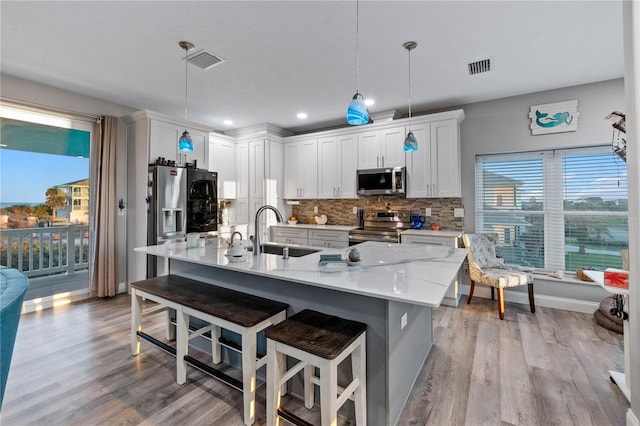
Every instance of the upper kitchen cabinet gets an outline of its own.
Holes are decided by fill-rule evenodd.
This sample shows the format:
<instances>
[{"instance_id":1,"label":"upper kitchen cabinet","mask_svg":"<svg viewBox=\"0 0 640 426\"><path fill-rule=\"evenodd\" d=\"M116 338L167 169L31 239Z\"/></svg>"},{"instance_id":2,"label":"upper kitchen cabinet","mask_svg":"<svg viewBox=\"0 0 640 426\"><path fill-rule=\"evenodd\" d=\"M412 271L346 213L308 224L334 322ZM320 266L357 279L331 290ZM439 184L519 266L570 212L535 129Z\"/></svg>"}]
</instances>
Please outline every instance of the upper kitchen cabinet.
<instances>
[{"instance_id":1,"label":"upper kitchen cabinet","mask_svg":"<svg viewBox=\"0 0 640 426\"><path fill-rule=\"evenodd\" d=\"M400 167L405 166L405 155L403 146L405 135L405 128L403 124L402 126L386 127L381 129L375 130L364 131L358 134L358 169L368 169L384 167Z\"/></svg>"},{"instance_id":2,"label":"upper kitchen cabinet","mask_svg":"<svg viewBox=\"0 0 640 426\"><path fill-rule=\"evenodd\" d=\"M237 183L236 178L236 154L235 156L236 145L234 139L226 136L215 133L210 133L209 138L210 142L209 155L209 170L218 173L218 199L235 199Z\"/></svg>"},{"instance_id":3,"label":"upper kitchen cabinet","mask_svg":"<svg viewBox=\"0 0 640 426\"><path fill-rule=\"evenodd\" d=\"M318 138L318 199L345 198L357 198L356 175L358 154L357 133L343 135Z\"/></svg>"},{"instance_id":4,"label":"upper kitchen cabinet","mask_svg":"<svg viewBox=\"0 0 640 426\"><path fill-rule=\"evenodd\" d=\"M418 141L418 151L407 155L407 198L440 198L461 197L461 178L460 137L459 126L464 117L464 112L459 110L442 113L434 114L413 119L411 129L414 133Z\"/></svg>"},{"instance_id":5,"label":"upper kitchen cabinet","mask_svg":"<svg viewBox=\"0 0 640 426\"><path fill-rule=\"evenodd\" d=\"M177 164L182 165L186 163L192 163L196 161L197 168L204 169L208 169L209 133L210 129L206 128L199 129L190 124L185 125L157 119L151 119L149 125L150 125L149 158L150 162L154 162L159 157L163 157L168 160L175 160ZM194 148L193 152L180 152L178 149L178 141L184 130L188 131L192 139Z\"/></svg>"},{"instance_id":6,"label":"upper kitchen cabinet","mask_svg":"<svg viewBox=\"0 0 640 426\"><path fill-rule=\"evenodd\" d=\"M318 198L318 163L317 138L309 138L295 141L286 141L284 148L284 199L313 199Z\"/></svg>"}]
</instances>

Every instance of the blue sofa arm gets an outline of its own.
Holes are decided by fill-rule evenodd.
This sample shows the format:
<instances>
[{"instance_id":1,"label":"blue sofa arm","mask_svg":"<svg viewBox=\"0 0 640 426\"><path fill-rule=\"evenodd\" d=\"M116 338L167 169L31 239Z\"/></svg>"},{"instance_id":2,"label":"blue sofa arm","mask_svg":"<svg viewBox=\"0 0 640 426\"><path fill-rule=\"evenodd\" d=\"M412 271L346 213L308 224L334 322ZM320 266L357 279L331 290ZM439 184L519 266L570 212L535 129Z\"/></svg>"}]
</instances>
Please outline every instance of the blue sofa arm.
<instances>
[{"instance_id":1,"label":"blue sofa arm","mask_svg":"<svg viewBox=\"0 0 640 426\"><path fill-rule=\"evenodd\" d=\"M1 408L8 376L10 365L22 307L23 300L28 287L28 278L18 270L4 267L0 267L0 408Z\"/></svg>"}]
</instances>

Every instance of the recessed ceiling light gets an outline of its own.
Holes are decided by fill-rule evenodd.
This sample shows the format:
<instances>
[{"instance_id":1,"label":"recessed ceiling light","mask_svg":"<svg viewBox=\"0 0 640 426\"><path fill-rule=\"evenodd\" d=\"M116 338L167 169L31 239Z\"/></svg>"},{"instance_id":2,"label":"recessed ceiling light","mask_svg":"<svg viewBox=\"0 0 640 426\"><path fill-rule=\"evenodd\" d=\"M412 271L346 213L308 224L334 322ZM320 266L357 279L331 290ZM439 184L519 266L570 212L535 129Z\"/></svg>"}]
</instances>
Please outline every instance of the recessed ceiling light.
<instances>
[{"instance_id":1,"label":"recessed ceiling light","mask_svg":"<svg viewBox=\"0 0 640 426\"><path fill-rule=\"evenodd\" d=\"M367 106L371 106L375 104L375 101L372 99L366 99L365 101L365 105Z\"/></svg>"},{"instance_id":2,"label":"recessed ceiling light","mask_svg":"<svg viewBox=\"0 0 640 426\"><path fill-rule=\"evenodd\" d=\"M307 118L307 114L303 112L301 112L297 114L297 118L301 119L305 119Z\"/></svg>"},{"instance_id":3,"label":"recessed ceiling light","mask_svg":"<svg viewBox=\"0 0 640 426\"><path fill-rule=\"evenodd\" d=\"M233 121L228 119L226 120L225 120L222 122L226 125L233 125Z\"/></svg>"}]
</instances>

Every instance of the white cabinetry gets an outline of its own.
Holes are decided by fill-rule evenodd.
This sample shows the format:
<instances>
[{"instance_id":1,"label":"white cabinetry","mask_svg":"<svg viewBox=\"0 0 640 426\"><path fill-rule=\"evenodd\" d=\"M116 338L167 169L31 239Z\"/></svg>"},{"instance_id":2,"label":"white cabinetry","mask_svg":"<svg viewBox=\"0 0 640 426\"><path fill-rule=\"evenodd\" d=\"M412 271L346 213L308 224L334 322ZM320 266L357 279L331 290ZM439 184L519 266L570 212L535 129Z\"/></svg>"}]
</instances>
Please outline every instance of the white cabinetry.
<instances>
[{"instance_id":1,"label":"white cabinetry","mask_svg":"<svg viewBox=\"0 0 640 426\"><path fill-rule=\"evenodd\" d=\"M206 126L173 118L149 111L139 111L122 118L125 128L127 152L127 198L125 202L127 215L127 264L126 281L130 283L146 278L146 255L133 251L134 247L147 246L147 209L148 169L147 165L156 161L157 157L178 161L177 152L178 138L186 128L192 136L194 144L194 152L187 155L186 161L192 162L196 159L198 168L207 168L209 146L208 135L213 129Z\"/></svg>"},{"instance_id":2,"label":"white cabinetry","mask_svg":"<svg viewBox=\"0 0 640 426\"><path fill-rule=\"evenodd\" d=\"M348 231L344 230L307 228L274 225L270 227L271 236L270 241L282 244L293 245L299 245L326 248L331 248L340 249L348 247Z\"/></svg>"},{"instance_id":3,"label":"white cabinetry","mask_svg":"<svg viewBox=\"0 0 640 426\"><path fill-rule=\"evenodd\" d=\"M310 229L308 233L308 245L313 247L332 248L340 249L348 247L349 242L348 239L348 231L329 230L317 229Z\"/></svg>"},{"instance_id":4,"label":"white cabinetry","mask_svg":"<svg viewBox=\"0 0 640 426\"><path fill-rule=\"evenodd\" d=\"M406 231L401 234L401 244L417 244L434 245L448 247L459 248L460 237L461 233L450 232L438 233L440 231L415 231ZM462 270L458 273L457 279L451 284L442 303L451 306L458 306L461 295L461 287L463 275Z\"/></svg>"},{"instance_id":5,"label":"white cabinetry","mask_svg":"<svg viewBox=\"0 0 640 426\"><path fill-rule=\"evenodd\" d=\"M210 133L209 166L209 170L218 173L218 199L236 199L236 189L237 185L236 180L236 147L233 139L219 134Z\"/></svg>"},{"instance_id":6,"label":"white cabinetry","mask_svg":"<svg viewBox=\"0 0 640 426\"><path fill-rule=\"evenodd\" d=\"M356 178L357 162L357 154L358 150L356 133L346 135L318 138L318 191L317 198L321 199L342 198L357 198Z\"/></svg>"},{"instance_id":7,"label":"white cabinetry","mask_svg":"<svg viewBox=\"0 0 640 426\"><path fill-rule=\"evenodd\" d=\"M461 110L448 113L437 114L441 117L449 117L457 113L455 117L442 120L428 121L421 120L413 123L411 128L418 141L418 151L407 155L407 198L432 198L461 197L461 172L460 149L459 122L465 117Z\"/></svg>"},{"instance_id":8,"label":"white cabinetry","mask_svg":"<svg viewBox=\"0 0 640 426\"><path fill-rule=\"evenodd\" d=\"M405 154L403 146L405 135L405 125L376 130L366 131L358 134L358 169L367 169L383 167L398 167L405 166Z\"/></svg>"},{"instance_id":9,"label":"white cabinetry","mask_svg":"<svg viewBox=\"0 0 640 426\"><path fill-rule=\"evenodd\" d=\"M157 119L152 119L149 121L150 129L149 152L149 161L153 162L159 157L163 157L168 160L175 160L178 165L184 165L186 162L191 163L195 160L198 168L204 169L208 169L208 160L209 142L208 131L199 130L191 126L187 126ZM184 130L188 130L193 142L194 152L180 152L178 149L178 141Z\"/></svg>"},{"instance_id":10,"label":"white cabinetry","mask_svg":"<svg viewBox=\"0 0 640 426\"><path fill-rule=\"evenodd\" d=\"M241 129L228 135L237 139L235 155L236 175L236 200L231 204L235 212L235 224L248 223L248 235L255 235L255 214L260 207L267 204L276 207L284 214L283 186L283 161L282 130L270 125L263 125L245 129ZM276 218L273 212L267 210L260 218L261 240L266 241L268 226L276 222Z\"/></svg>"},{"instance_id":11,"label":"white cabinetry","mask_svg":"<svg viewBox=\"0 0 640 426\"><path fill-rule=\"evenodd\" d=\"M301 245L305 246L308 245L308 230L303 228L295 228L285 227L271 226L271 241L276 242L281 244L294 245Z\"/></svg>"},{"instance_id":12,"label":"white cabinetry","mask_svg":"<svg viewBox=\"0 0 640 426\"><path fill-rule=\"evenodd\" d=\"M316 137L307 139L286 143L284 149L285 178L284 189L284 197L287 199L313 199L318 197L318 162L317 141Z\"/></svg>"}]
</instances>

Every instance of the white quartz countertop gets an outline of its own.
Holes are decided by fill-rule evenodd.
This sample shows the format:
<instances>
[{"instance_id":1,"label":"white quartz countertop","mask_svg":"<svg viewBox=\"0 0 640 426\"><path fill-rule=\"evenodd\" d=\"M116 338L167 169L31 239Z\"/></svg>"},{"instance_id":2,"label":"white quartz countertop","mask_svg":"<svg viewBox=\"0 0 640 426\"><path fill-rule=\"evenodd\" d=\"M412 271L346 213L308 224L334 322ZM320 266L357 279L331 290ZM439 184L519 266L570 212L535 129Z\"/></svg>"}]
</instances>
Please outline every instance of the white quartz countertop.
<instances>
[{"instance_id":1,"label":"white quartz countertop","mask_svg":"<svg viewBox=\"0 0 640 426\"><path fill-rule=\"evenodd\" d=\"M213 240L203 248L186 248L186 242L171 243L163 245L135 248L136 252L189 262L201 265L249 274L379 298L433 307L439 306L453 280L457 277L458 271L466 255L466 250L437 246L392 244L376 242L366 242L355 246L360 253L361 261L358 265L349 266L345 263L330 264L326 267L319 266L320 254L337 253L344 255L347 250L326 249L301 257L284 259L279 255L265 254L257 255L247 254L247 261L238 263L230 263L224 255L228 252L226 247L218 247L217 240Z\"/></svg>"},{"instance_id":2,"label":"white quartz countertop","mask_svg":"<svg viewBox=\"0 0 640 426\"><path fill-rule=\"evenodd\" d=\"M333 230L340 231L349 231L358 227L356 226L330 225L306 224L287 224L289 223L279 223L271 225L271 227L286 227L293 228L316 229Z\"/></svg>"},{"instance_id":3,"label":"white quartz countertop","mask_svg":"<svg viewBox=\"0 0 640 426\"><path fill-rule=\"evenodd\" d=\"M429 229L409 229L402 232L401 231L401 235L409 235L424 236L437 237L456 238L461 236L465 232L463 231L440 230L436 231Z\"/></svg>"}]
</instances>

